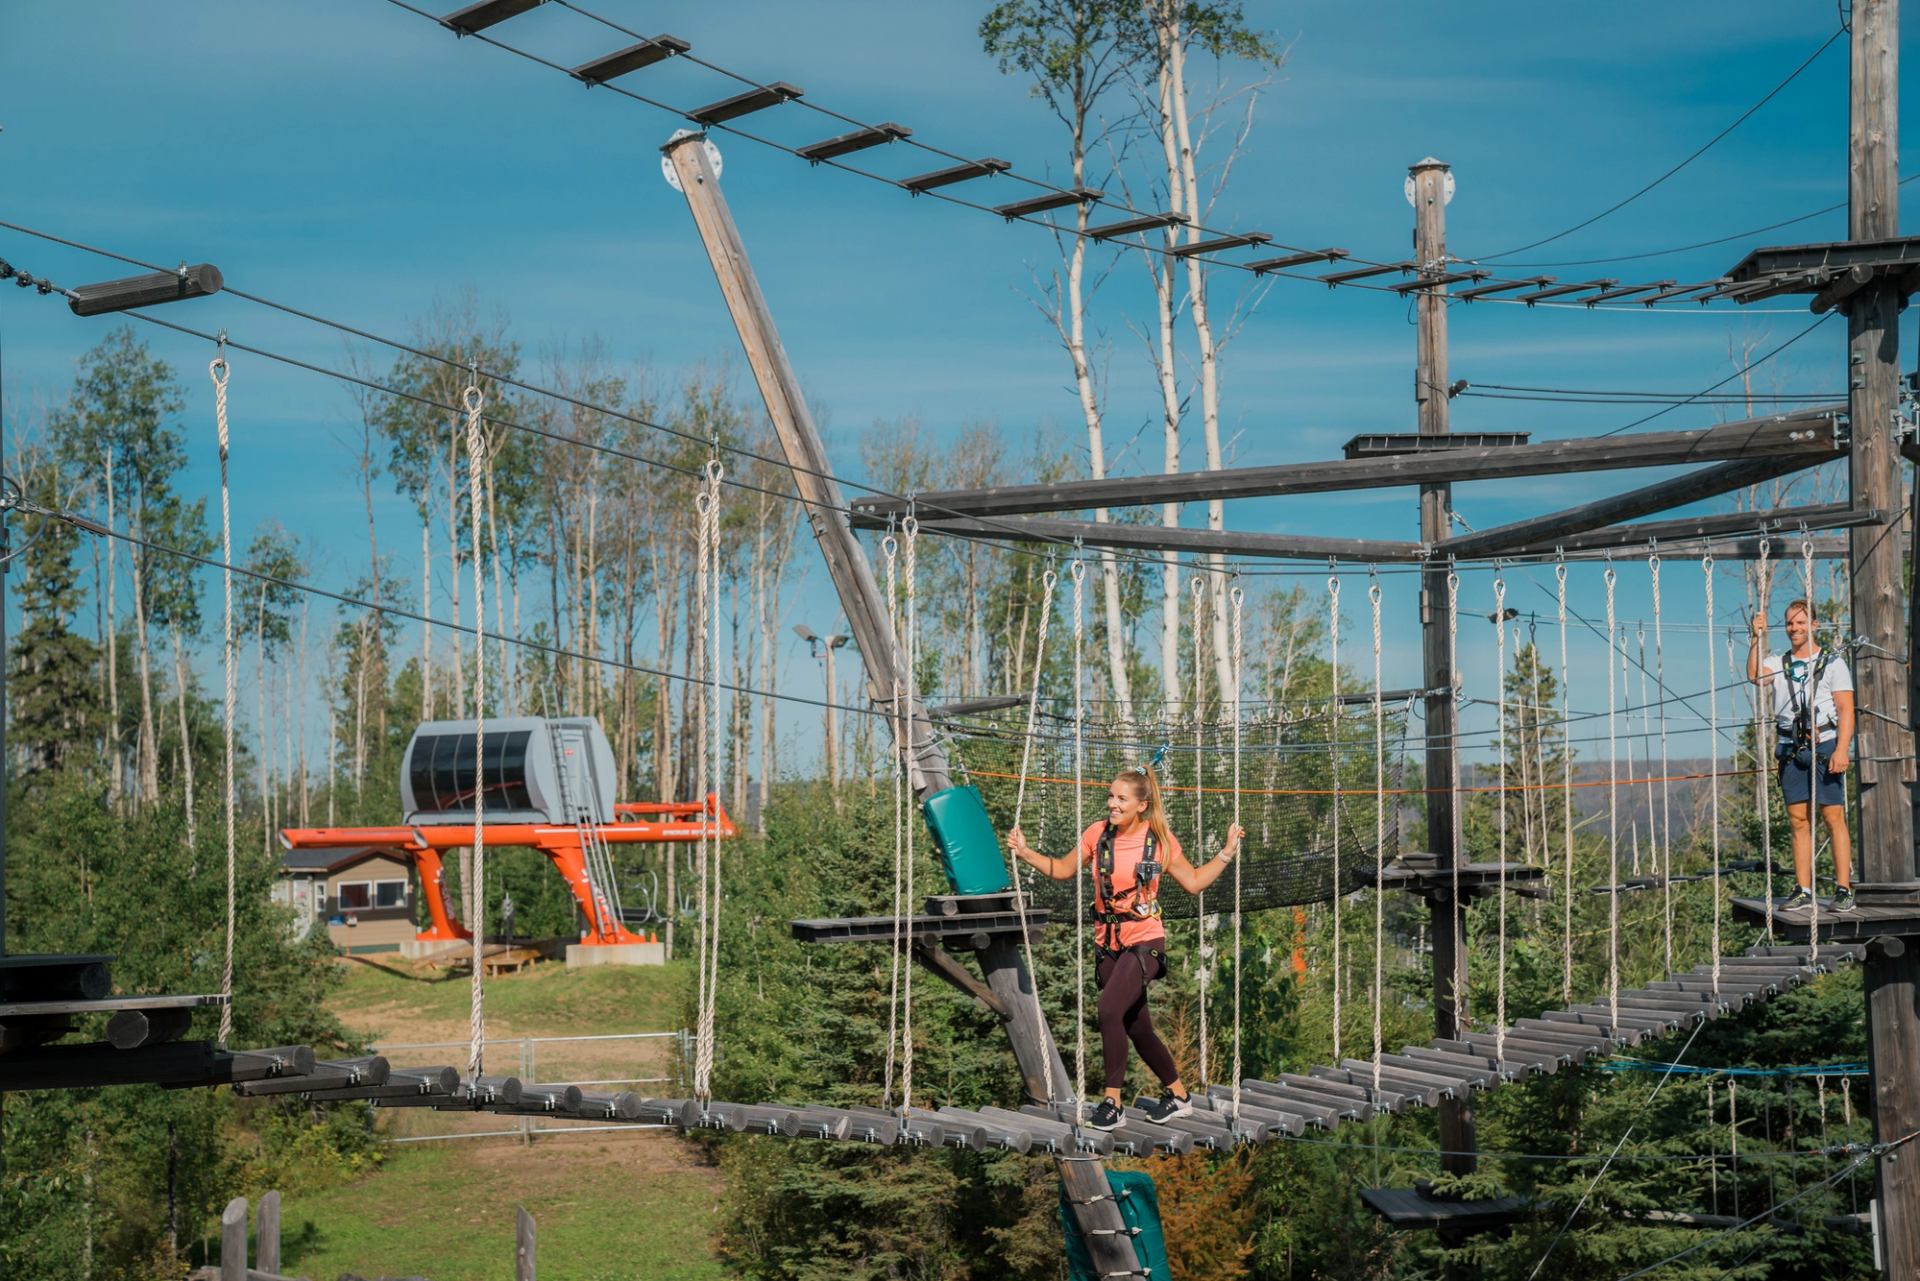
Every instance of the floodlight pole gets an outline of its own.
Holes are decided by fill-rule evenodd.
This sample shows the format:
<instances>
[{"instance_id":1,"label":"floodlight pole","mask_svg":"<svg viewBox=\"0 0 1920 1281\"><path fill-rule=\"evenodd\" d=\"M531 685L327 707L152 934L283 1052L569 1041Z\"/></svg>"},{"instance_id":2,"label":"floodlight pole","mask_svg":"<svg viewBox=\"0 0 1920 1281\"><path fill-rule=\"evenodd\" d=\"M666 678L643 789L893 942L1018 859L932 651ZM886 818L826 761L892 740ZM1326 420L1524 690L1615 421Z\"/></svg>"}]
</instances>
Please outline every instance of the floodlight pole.
<instances>
[{"instance_id":1,"label":"floodlight pole","mask_svg":"<svg viewBox=\"0 0 1920 1281\"><path fill-rule=\"evenodd\" d=\"M1423 686L1425 690L1427 842L1442 871L1454 866L1463 853L1454 847L1456 796L1445 786L1453 776L1457 725L1447 611L1450 562L1434 560L1422 572L1420 606L1423 643ZM1420 434L1445 436L1450 432L1446 285L1433 285L1416 292L1417 358L1414 389ZM1457 996L1465 987L1466 906L1441 890L1430 901L1435 1029L1439 1039L1460 1039L1465 1031ZM1443 275L1446 267L1445 208L1453 187L1448 165L1430 157L1410 167L1407 190L1415 213L1415 256L1422 275ZM1442 1099L1437 1117L1443 1169L1452 1174L1471 1174L1477 1165L1473 1108L1463 1091L1461 1098ZM1422 485L1419 492L1421 541L1432 546L1450 536L1451 484Z\"/></svg>"},{"instance_id":2,"label":"floodlight pole","mask_svg":"<svg viewBox=\"0 0 1920 1281\"><path fill-rule=\"evenodd\" d=\"M708 157L705 134L688 133L670 140L662 149L691 212L728 307L861 657L872 704L890 711L887 722L893 733L903 718L908 726L907 742L896 742L917 798L951 786L949 766L887 621L886 601L848 520L846 500L837 482ZM988 984L1006 1011L1005 1024L1028 1095L1037 1101L1058 1093L1048 1082L1059 1082L1073 1098L1082 1088L1068 1074L1036 1003L1031 978L1015 940L1001 935L974 951ZM1074 1157L1057 1162L1067 1198L1100 1276L1138 1275L1138 1261L1099 1160Z\"/></svg>"},{"instance_id":3,"label":"floodlight pole","mask_svg":"<svg viewBox=\"0 0 1920 1281\"><path fill-rule=\"evenodd\" d=\"M1860 720L1854 749L1860 770L1860 868L1863 884L1911 883L1916 877L1911 680L1901 663L1913 654L1907 630L1912 601L1902 602L1902 547L1893 527L1856 529L1849 533L1852 630L1864 643L1852 652ZM1865 242L1898 236L1898 0L1858 0L1852 5L1849 155L1849 238ZM1898 319L1905 289L1898 277L1881 276L1843 302L1848 317L1852 500L1855 508L1896 508L1902 496L1898 407ZM1893 1141L1920 1129L1920 940L1906 939L1903 947L1869 946L1863 970L1876 1140ZM1881 1256L1889 1278L1920 1277L1920 1152L1910 1145L1878 1155Z\"/></svg>"}]
</instances>

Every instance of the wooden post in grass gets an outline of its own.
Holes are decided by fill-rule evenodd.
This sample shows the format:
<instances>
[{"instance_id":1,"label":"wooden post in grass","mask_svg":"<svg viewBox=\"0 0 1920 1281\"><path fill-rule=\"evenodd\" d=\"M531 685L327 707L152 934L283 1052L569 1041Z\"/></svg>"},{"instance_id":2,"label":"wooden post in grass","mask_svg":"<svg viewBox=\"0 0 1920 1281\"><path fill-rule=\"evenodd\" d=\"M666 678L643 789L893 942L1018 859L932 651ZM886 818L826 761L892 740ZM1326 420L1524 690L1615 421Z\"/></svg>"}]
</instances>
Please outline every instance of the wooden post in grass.
<instances>
[{"instance_id":1,"label":"wooden post in grass","mask_svg":"<svg viewBox=\"0 0 1920 1281\"><path fill-rule=\"evenodd\" d=\"M536 1222L523 1206L516 1206L516 1226L515 1281L536 1281Z\"/></svg>"}]
</instances>

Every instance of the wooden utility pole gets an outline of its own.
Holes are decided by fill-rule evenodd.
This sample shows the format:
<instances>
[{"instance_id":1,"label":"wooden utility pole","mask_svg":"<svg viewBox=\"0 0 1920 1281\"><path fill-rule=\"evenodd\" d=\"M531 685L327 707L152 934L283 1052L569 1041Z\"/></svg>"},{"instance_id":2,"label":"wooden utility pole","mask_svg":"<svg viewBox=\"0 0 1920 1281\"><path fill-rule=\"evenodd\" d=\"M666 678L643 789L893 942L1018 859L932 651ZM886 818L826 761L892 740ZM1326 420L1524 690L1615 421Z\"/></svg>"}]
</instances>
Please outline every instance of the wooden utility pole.
<instances>
[{"instance_id":1,"label":"wooden utility pole","mask_svg":"<svg viewBox=\"0 0 1920 1281\"><path fill-rule=\"evenodd\" d=\"M1861 720L1855 749L1860 769L1860 868L1865 884L1911 883L1916 876L1910 677L1900 666L1911 651L1907 631L1911 604L1902 598L1902 546L1885 528L1862 528L1849 532L1853 632L1863 643L1854 651L1856 698ZM1856 0L1852 7L1848 235L1855 242L1898 236L1898 0ZM1855 508L1899 508L1902 484L1897 414L1900 278L1882 275L1848 298L1851 496ZM1869 947L1863 971L1877 1140L1889 1142L1920 1129L1920 951L1909 938L1903 948ZM1889 1278L1920 1277L1920 1153L1910 1145L1881 1155L1877 1160L1882 1256Z\"/></svg>"},{"instance_id":2,"label":"wooden utility pole","mask_svg":"<svg viewBox=\"0 0 1920 1281\"><path fill-rule=\"evenodd\" d=\"M1434 560L1423 573L1420 605L1424 662L1428 848L1437 855L1439 870L1451 868L1462 853L1454 848L1455 796L1446 786L1453 775L1456 731L1453 664L1449 649L1448 604L1449 562ZM1446 285L1435 285L1416 292L1417 356L1415 387L1419 434L1444 436L1450 433ZM1457 997L1466 984L1466 917L1464 904L1443 890L1436 893L1430 903L1436 1036L1456 1040L1465 1032ZM1415 210L1415 256L1422 275L1442 275L1446 269L1445 208L1453 189L1449 165L1429 157L1410 168L1408 191ZM1438 1117L1443 1169L1463 1175L1475 1171L1475 1123L1469 1095L1442 1101ZM1432 546L1450 535L1451 485L1423 485L1419 492L1421 541Z\"/></svg>"},{"instance_id":3,"label":"wooden utility pole","mask_svg":"<svg viewBox=\"0 0 1920 1281\"><path fill-rule=\"evenodd\" d=\"M845 501L708 158L705 135L688 132L663 147L708 254L862 660L872 705L890 710L886 722L896 737L902 715L908 724L907 742L897 742L917 799L951 786L948 764L888 624L886 603L848 519ZM1037 1102L1062 1095L1078 1099L1082 1085L1069 1077L1035 999L1032 982L1015 939L1000 935L974 951L988 985L999 1002L1027 1094ZM1057 1162L1067 1197L1100 1276L1139 1275L1138 1260L1099 1160L1074 1157Z\"/></svg>"}]
</instances>

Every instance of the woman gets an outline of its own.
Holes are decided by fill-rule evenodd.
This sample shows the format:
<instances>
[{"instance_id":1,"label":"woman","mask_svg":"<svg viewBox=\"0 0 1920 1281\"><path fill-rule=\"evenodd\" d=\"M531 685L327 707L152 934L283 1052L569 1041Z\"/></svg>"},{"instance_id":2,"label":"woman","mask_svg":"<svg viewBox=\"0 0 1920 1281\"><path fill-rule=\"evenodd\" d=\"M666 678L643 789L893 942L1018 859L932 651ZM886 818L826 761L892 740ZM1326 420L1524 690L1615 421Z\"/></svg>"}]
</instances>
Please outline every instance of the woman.
<instances>
[{"instance_id":1,"label":"woman","mask_svg":"<svg viewBox=\"0 0 1920 1281\"><path fill-rule=\"evenodd\" d=\"M1850 749L1855 730L1855 703L1850 671L1841 655L1824 651L1814 643L1814 622L1806 600L1794 600L1787 606L1783 621L1791 647L1785 655L1765 654L1768 625L1764 617L1756 617L1746 672L1755 684L1771 682L1778 729L1776 752L1780 789L1789 815L1797 890L1781 907L1804 908L1813 903L1811 810L1816 799L1831 838L1838 889L1833 908L1844 913L1855 907L1851 883L1850 839L1846 822L1844 776L1850 763Z\"/></svg>"},{"instance_id":2,"label":"woman","mask_svg":"<svg viewBox=\"0 0 1920 1281\"><path fill-rule=\"evenodd\" d=\"M1147 1001L1148 984L1166 973L1166 938L1158 904L1159 872L1170 874L1186 891L1198 895L1215 882L1240 850L1243 828L1232 825L1221 853L1198 869L1190 864L1170 831L1155 774L1145 765L1125 769L1110 785L1106 819L1085 829L1074 855L1052 858L1032 850L1019 826L1009 833L1010 852L1055 880L1072 879L1081 865L1092 865L1095 892L1098 1004L1104 1066L1104 1097L1086 1123L1095 1129L1110 1130L1125 1124L1121 1101L1130 1041L1165 1087L1161 1098L1142 1107L1149 1120L1161 1124L1192 1112L1192 1102L1170 1053L1153 1029Z\"/></svg>"}]
</instances>

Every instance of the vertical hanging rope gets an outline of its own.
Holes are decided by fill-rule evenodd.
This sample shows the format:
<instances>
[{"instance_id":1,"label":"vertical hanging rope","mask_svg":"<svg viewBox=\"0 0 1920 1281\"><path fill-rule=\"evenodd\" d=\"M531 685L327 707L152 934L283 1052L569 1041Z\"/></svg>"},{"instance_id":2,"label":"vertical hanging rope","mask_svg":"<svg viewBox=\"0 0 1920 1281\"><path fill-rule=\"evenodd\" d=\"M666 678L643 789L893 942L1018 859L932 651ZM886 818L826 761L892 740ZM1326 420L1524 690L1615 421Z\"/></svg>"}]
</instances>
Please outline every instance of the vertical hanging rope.
<instances>
[{"instance_id":1,"label":"vertical hanging rope","mask_svg":"<svg viewBox=\"0 0 1920 1281\"><path fill-rule=\"evenodd\" d=\"M705 704L708 694L704 671L708 653L705 637L708 626L710 559L711 540L707 528L711 515L711 503L704 483L696 494L696 567L693 616L692 657L688 693L693 703L695 793L703 799L705 779L699 775L707 722ZM710 930L711 843L704 823L696 844L698 910L696 947L697 977L695 1032L695 1060L693 1092L702 1105L709 1100L707 1067L710 1063L705 1030L705 1016L709 1001L708 942Z\"/></svg>"},{"instance_id":2,"label":"vertical hanging rope","mask_svg":"<svg viewBox=\"0 0 1920 1281\"><path fill-rule=\"evenodd\" d=\"M1818 769L1812 772L1808 810L1809 878L1808 888L1812 898L1810 909L1810 962L1817 963L1819 959L1820 898L1818 891L1818 858L1823 825L1815 821L1818 812L1817 795ZM1811 539L1803 539L1801 547L1803 562L1803 598L1806 602L1810 625L1814 618L1815 607L1814 586L1814 553ZM1818 698L1817 681L1807 691L1805 697L1811 702ZM1811 750L1813 761L1817 763L1818 727L1813 732L1815 743ZM1843 778L1843 814L1845 799Z\"/></svg>"},{"instance_id":3,"label":"vertical hanging rope","mask_svg":"<svg viewBox=\"0 0 1920 1281\"><path fill-rule=\"evenodd\" d=\"M717 793L716 760L720 730L718 627L721 569L719 562L720 488L724 470L716 458L708 460L704 485L696 498L697 548L696 594L698 598L696 648L696 743L699 795L703 805L709 795ZM694 1093L703 1105L711 1099L711 1077L714 1060L721 893L720 844L712 822L703 822L700 846L700 1000L697 1015Z\"/></svg>"},{"instance_id":4,"label":"vertical hanging rope","mask_svg":"<svg viewBox=\"0 0 1920 1281\"><path fill-rule=\"evenodd\" d=\"M917 691L918 631L917 594L917 517L910 512L902 523L905 602L904 610L906 683L905 694L910 705ZM913 966L903 963L901 989L901 1088L903 1113L912 1106L912 1080L915 1059L912 1016ZM904 881L905 911L912 913L915 896L915 822L910 805L903 815L905 876ZM913 800L913 761L917 759L917 744L910 742L916 726L909 714L907 720L908 800Z\"/></svg>"},{"instance_id":5,"label":"vertical hanging rope","mask_svg":"<svg viewBox=\"0 0 1920 1281\"><path fill-rule=\"evenodd\" d=\"M1342 994L1344 975L1342 963L1342 903L1345 896L1341 872L1341 813L1342 809L1340 735L1342 720L1339 652L1340 578L1331 574L1327 581L1329 601L1331 690L1329 706L1329 750L1331 769L1332 811L1332 871L1333 879L1332 912L1333 951L1332 964L1333 990L1332 1020L1333 1028L1333 1058L1336 1063L1342 1060Z\"/></svg>"},{"instance_id":6,"label":"vertical hanging rope","mask_svg":"<svg viewBox=\"0 0 1920 1281\"><path fill-rule=\"evenodd\" d=\"M1755 801L1762 839L1763 882L1767 939L1770 944L1774 938L1773 917L1773 866L1771 857L1772 831L1763 750L1769 739L1771 682L1763 680L1750 684L1755 723L1754 753L1755 771ZM1768 605L1770 539L1762 537L1759 545L1755 584L1755 612L1763 618Z\"/></svg>"},{"instance_id":7,"label":"vertical hanging rope","mask_svg":"<svg viewBox=\"0 0 1920 1281\"><path fill-rule=\"evenodd\" d=\"M471 382L463 392L467 462L471 553L473 561L473 604L476 639L474 695L475 773L473 796L472 899L475 909L472 923L469 1071L476 1081L482 1074L484 1063L484 970L485 896L484 891L485 695L483 573L482 479L485 449L482 432L483 392Z\"/></svg>"},{"instance_id":8,"label":"vertical hanging rope","mask_svg":"<svg viewBox=\"0 0 1920 1281\"><path fill-rule=\"evenodd\" d=\"M1380 1089L1383 1050L1384 964L1385 781L1384 764L1384 713L1382 697L1382 594L1376 570L1371 570L1368 594L1371 606L1374 670L1373 706L1375 729L1375 839L1376 863L1374 884L1375 912L1373 1032L1373 1086L1376 1092Z\"/></svg>"},{"instance_id":9,"label":"vertical hanging rope","mask_svg":"<svg viewBox=\"0 0 1920 1281\"><path fill-rule=\"evenodd\" d=\"M1568 735L1570 696L1569 690L1568 647L1567 568L1563 557L1559 557L1555 566L1561 683L1560 718L1563 738L1563 779L1562 784L1564 851L1563 874L1563 999L1570 1004L1572 1000L1573 978L1572 953L1572 919L1574 852L1574 833L1572 803L1572 757L1570 746L1564 740Z\"/></svg>"},{"instance_id":10,"label":"vertical hanging rope","mask_svg":"<svg viewBox=\"0 0 1920 1281\"><path fill-rule=\"evenodd\" d=\"M1720 772L1718 768L1718 699L1713 557L1702 556L1701 565L1703 575L1709 700L1709 726L1710 838L1712 861L1712 889L1714 902L1712 922L1712 980L1714 993L1719 991L1721 968L1721 922L1723 902L1723 889L1720 868Z\"/></svg>"},{"instance_id":11,"label":"vertical hanging rope","mask_svg":"<svg viewBox=\"0 0 1920 1281\"><path fill-rule=\"evenodd\" d=\"M226 906L225 943L221 992L225 998L220 1011L218 1039L223 1046L229 1042L233 1030L232 995L235 943L236 853L235 777L235 729L237 694L234 634L232 548L229 482L229 454L228 385L231 370L224 354L224 335L208 368L215 394L215 412L221 495L221 535L223 598L224 757L224 789L223 798L226 868Z\"/></svg>"},{"instance_id":12,"label":"vertical hanging rope","mask_svg":"<svg viewBox=\"0 0 1920 1281\"><path fill-rule=\"evenodd\" d=\"M1606 666L1608 671L1609 831L1609 1007L1612 1026L1618 1027L1619 1005L1619 930L1618 767L1616 721L1618 696L1616 655L1617 633L1615 592L1617 577L1610 560L1604 573L1606 622L1608 649Z\"/></svg>"},{"instance_id":13,"label":"vertical hanging rope","mask_svg":"<svg viewBox=\"0 0 1920 1281\"><path fill-rule=\"evenodd\" d=\"M1503 574L1496 568L1494 588L1498 670L1497 682L1498 752L1499 765L1498 848L1497 859L1499 866L1497 948L1498 966L1496 984L1496 1058L1504 1060L1504 1041L1506 1029L1507 933L1508 891L1506 869L1508 845L1508 752L1506 688L1507 678L1507 656L1505 610L1506 590Z\"/></svg>"},{"instance_id":14,"label":"vertical hanging rope","mask_svg":"<svg viewBox=\"0 0 1920 1281\"><path fill-rule=\"evenodd\" d=\"M1033 743L1041 714L1041 674L1046 668L1046 626L1054 614L1054 586L1061 578L1052 569L1041 574L1041 626L1033 647L1033 691L1027 695L1027 736L1020 744L1020 782L1014 791L1014 826L1020 826L1020 813L1027 802L1027 766L1033 765ZM1033 986L1033 1015L1044 1027L1046 1017L1041 1009L1041 973L1033 964L1033 936L1027 928L1027 896L1020 888L1020 862L1008 848L1008 871L1014 882L1014 903L1020 907L1020 952L1027 960L1027 975ZM1054 1065L1050 1055L1046 1063L1046 1102L1054 1102ZM1202 1044L1206 1039L1206 1016L1202 1015ZM900 925L899 908L895 908L895 931ZM1202 1002L1206 997L1206 987L1202 987ZM895 951L899 951L899 941L895 941Z\"/></svg>"},{"instance_id":15,"label":"vertical hanging rope","mask_svg":"<svg viewBox=\"0 0 1920 1281\"><path fill-rule=\"evenodd\" d=\"M1661 828L1665 969L1669 974L1674 970L1670 794L1667 719L1667 692L1664 680L1664 662L1660 559L1656 553L1648 559L1654 630L1656 688L1659 710L1660 769L1661 781Z\"/></svg>"},{"instance_id":16,"label":"vertical hanging rope","mask_svg":"<svg viewBox=\"0 0 1920 1281\"><path fill-rule=\"evenodd\" d=\"M1232 671L1234 700L1231 712L1232 736L1232 825L1240 824L1243 672L1243 591L1237 584L1228 591L1231 611ZM1237 1122L1240 1114L1242 1063L1242 897L1241 859L1236 855L1233 861L1234 899L1232 918L1234 955L1232 1101L1233 1117Z\"/></svg>"},{"instance_id":17,"label":"vertical hanging rope","mask_svg":"<svg viewBox=\"0 0 1920 1281\"><path fill-rule=\"evenodd\" d=\"M1085 1120L1086 1044L1084 1008L1085 984L1085 939L1084 864L1080 852L1081 834L1085 831L1084 812L1084 595L1085 563L1077 554L1068 569L1073 588L1073 630L1072 659L1074 696L1073 739L1075 898L1075 1083L1074 1100L1076 1123Z\"/></svg>"},{"instance_id":18,"label":"vertical hanging rope","mask_svg":"<svg viewBox=\"0 0 1920 1281\"><path fill-rule=\"evenodd\" d=\"M888 1026L883 1079L883 1107L891 1109L898 1027L900 972L905 963L904 950L906 938L903 877L905 812L904 805L907 747L907 721L901 697L901 683L897 667L891 683L889 714L893 720L895 751L891 754L894 766L892 819L894 840L892 909L894 920L889 982ZM901 643L897 577L898 541L890 531L881 542L885 566L889 630L897 652L904 652ZM1019 785L1022 799L1025 785L1024 776ZM1029 742L1033 723L1029 720ZM1018 825L1018 801L1015 821Z\"/></svg>"},{"instance_id":19,"label":"vertical hanging rope","mask_svg":"<svg viewBox=\"0 0 1920 1281\"><path fill-rule=\"evenodd\" d=\"M1203 624L1205 581L1199 573L1188 579L1192 602L1188 613L1192 623L1194 747L1194 837L1197 849L1204 853L1204 695L1205 687L1202 643L1206 628ZM1203 1092L1210 1086L1210 1052L1208 982L1212 969L1208 947L1208 918L1203 890L1197 897L1198 943L1201 960L1199 992L1200 1044L1200 1076Z\"/></svg>"},{"instance_id":20,"label":"vertical hanging rope","mask_svg":"<svg viewBox=\"0 0 1920 1281\"><path fill-rule=\"evenodd\" d=\"M1455 974L1448 977L1456 984L1452 999L1457 1015L1466 1009L1468 998L1467 941L1465 937L1465 914L1461 907L1459 876L1460 863L1465 856L1462 779L1460 758L1461 732L1461 706L1464 683L1458 660L1459 575L1451 568L1447 576L1448 598L1448 650L1449 696L1452 713L1452 738L1449 744L1450 834L1450 868L1451 890L1448 928L1452 936L1456 965Z\"/></svg>"}]
</instances>

